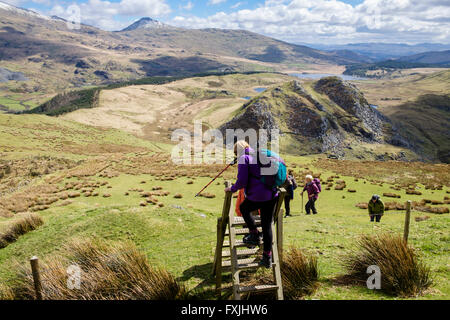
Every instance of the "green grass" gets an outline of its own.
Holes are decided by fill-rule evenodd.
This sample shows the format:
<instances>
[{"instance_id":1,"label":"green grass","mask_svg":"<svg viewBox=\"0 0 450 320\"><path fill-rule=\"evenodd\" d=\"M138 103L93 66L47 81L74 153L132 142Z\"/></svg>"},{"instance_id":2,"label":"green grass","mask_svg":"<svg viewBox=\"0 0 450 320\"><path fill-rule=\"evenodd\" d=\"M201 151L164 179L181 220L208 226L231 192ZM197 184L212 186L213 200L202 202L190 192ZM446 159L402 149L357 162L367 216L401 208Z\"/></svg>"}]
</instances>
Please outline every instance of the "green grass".
<instances>
[{"instance_id":1,"label":"green grass","mask_svg":"<svg viewBox=\"0 0 450 320\"><path fill-rule=\"evenodd\" d=\"M207 191L217 195L215 199L194 198L194 194L207 182L208 178L197 178L192 185L186 184L188 178L180 178L173 181L156 181L149 175L123 175L107 180L112 188L100 187L100 197L78 198L70 205L63 207L55 206L41 213L45 222L41 228L25 235L5 249L0 250L0 280L7 281L14 275L13 258L24 264L33 254L45 259L57 252L61 246L73 237L97 237L109 240L130 239L146 252L151 264L166 268L193 288L204 281L211 281L210 274L216 238L216 219L220 216L223 197L223 185L212 184ZM319 215L307 216L301 214L301 201L298 193L291 204L294 216L284 220L285 246L293 245L309 251L319 256L320 288L309 298L332 299L388 299L392 297L360 287L333 285L331 279L345 272L339 261L339 257L353 248L358 235L380 232L402 233L404 214L400 212L387 212L379 224L369 223L367 212L353 206L356 202L369 200L371 193L380 193L388 188L355 181L351 178L345 178L348 187L357 189L357 194L344 191L323 191L318 202ZM414 217L424 214L413 212L410 231L410 243L420 251L431 268L436 285L430 293L420 298L448 299L450 295L448 262L448 238L447 231L450 226L450 215L431 215L431 219L421 222L415 222ZM128 197L123 194L132 187L148 190L157 185L172 193L168 196L159 198L165 205L162 209L155 206L140 207L141 196L133 191ZM423 191L424 195L407 197L412 199L421 198L442 199L445 191ZM174 193L182 193L183 199L173 199ZM305 158L288 157L306 163L310 162ZM102 193L111 193L110 199L101 197ZM402 191L402 201L408 199ZM144 179L147 184L139 184Z\"/></svg>"}]
</instances>

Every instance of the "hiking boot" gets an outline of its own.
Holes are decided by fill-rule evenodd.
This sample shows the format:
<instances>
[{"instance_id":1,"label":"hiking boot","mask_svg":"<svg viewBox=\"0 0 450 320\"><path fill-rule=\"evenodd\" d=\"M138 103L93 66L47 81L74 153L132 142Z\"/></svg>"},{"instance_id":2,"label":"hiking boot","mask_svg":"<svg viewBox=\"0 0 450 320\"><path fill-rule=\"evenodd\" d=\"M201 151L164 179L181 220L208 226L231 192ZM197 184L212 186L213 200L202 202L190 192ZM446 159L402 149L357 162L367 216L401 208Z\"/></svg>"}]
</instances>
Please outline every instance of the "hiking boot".
<instances>
[{"instance_id":1,"label":"hiking boot","mask_svg":"<svg viewBox=\"0 0 450 320\"><path fill-rule=\"evenodd\" d=\"M243 243L250 246L258 246L260 243L260 236L258 232L258 234L254 233L250 233L243 237Z\"/></svg>"},{"instance_id":2,"label":"hiking boot","mask_svg":"<svg viewBox=\"0 0 450 320\"><path fill-rule=\"evenodd\" d=\"M293 215L289 214L286 214L284 218L291 217Z\"/></svg>"},{"instance_id":3,"label":"hiking boot","mask_svg":"<svg viewBox=\"0 0 450 320\"><path fill-rule=\"evenodd\" d=\"M268 269L271 268L272 264L272 257L268 255L264 254L263 254L261 259L259 263L259 266L264 267Z\"/></svg>"}]
</instances>

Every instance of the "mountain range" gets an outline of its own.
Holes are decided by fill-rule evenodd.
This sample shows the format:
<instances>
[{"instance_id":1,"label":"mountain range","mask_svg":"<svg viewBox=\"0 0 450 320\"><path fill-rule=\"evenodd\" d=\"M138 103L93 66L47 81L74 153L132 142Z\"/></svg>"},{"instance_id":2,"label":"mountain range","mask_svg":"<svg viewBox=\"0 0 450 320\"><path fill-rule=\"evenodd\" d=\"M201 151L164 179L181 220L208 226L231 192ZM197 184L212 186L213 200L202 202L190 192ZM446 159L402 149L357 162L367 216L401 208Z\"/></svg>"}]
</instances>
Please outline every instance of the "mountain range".
<instances>
[{"instance_id":1,"label":"mountain range","mask_svg":"<svg viewBox=\"0 0 450 320\"><path fill-rule=\"evenodd\" d=\"M338 45L316 44L304 44L319 50L332 51L345 50L357 53L372 60L367 62L372 62L399 58L423 53L433 51L441 51L450 50L450 44L430 43L415 44L413 45L398 43L349 43L351 44Z\"/></svg>"}]
</instances>

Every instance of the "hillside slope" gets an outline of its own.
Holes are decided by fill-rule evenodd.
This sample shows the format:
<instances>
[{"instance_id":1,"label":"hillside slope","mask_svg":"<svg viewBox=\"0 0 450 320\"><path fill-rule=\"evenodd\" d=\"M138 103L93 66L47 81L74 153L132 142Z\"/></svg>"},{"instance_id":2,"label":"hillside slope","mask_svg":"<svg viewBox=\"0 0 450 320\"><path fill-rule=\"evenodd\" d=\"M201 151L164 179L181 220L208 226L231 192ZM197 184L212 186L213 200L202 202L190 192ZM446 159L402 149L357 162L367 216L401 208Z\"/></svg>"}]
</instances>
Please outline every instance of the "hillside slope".
<instances>
[{"instance_id":1,"label":"hillside slope","mask_svg":"<svg viewBox=\"0 0 450 320\"><path fill-rule=\"evenodd\" d=\"M409 56L407 56L401 57L396 60L401 61L415 63L436 64L444 66L450 66L450 50L445 50L447 51L438 51L426 52Z\"/></svg>"},{"instance_id":2,"label":"hillside slope","mask_svg":"<svg viewBox=\"0 0 450 320\"><path fill-rule=\"evenodd\" d=\"M149 76L190 75L206 72L229 71L319 70L335 69L338 65L352 61L334 54L328 53L302 46L293 45L267 37L246 31L210 29L198 30L170 27L146 18L133 24L122 32L109 32L82 24L80 29L69 29L65 20L57 17L48 17L26 10L0 3L0 68L22 73L29 81L10 81L3 83L0 89L0 98L5 97L2 109L14 108L20 102L25 109L32 108L56 94L68 89L130 80ZM21 96L11 94L13 91Z\"/></svg>"}]
</instances>

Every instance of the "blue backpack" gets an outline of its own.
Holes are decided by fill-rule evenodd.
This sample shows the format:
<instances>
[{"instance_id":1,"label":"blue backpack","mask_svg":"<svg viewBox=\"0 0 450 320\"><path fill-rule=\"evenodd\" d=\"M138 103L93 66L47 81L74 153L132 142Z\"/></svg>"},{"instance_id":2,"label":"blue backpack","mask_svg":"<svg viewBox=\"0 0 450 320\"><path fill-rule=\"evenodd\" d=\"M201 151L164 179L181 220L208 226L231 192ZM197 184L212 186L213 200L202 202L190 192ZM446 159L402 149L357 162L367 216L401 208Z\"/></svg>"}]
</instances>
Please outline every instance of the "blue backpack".
<instances>
[{"instance_id":1,"label":"blue backpack","mask_svg":"<svg viewBox=\"0 0 450 320\"><path fill-rule=\"evenodd\" d=\"M287 170L286 165L282 158L276 153L266 149L261 149L258 154L258 163L261 168L261 176L260 180L266 185L272 187L272 188L277 187L284 185L287 179ZM261 157L264 160L261 163ZM263 172L267 170L269 172Z\"/></svg>"}]
</instances>

